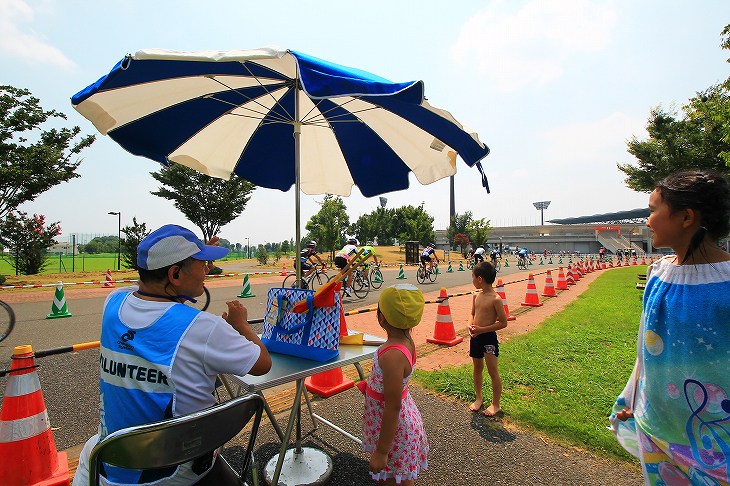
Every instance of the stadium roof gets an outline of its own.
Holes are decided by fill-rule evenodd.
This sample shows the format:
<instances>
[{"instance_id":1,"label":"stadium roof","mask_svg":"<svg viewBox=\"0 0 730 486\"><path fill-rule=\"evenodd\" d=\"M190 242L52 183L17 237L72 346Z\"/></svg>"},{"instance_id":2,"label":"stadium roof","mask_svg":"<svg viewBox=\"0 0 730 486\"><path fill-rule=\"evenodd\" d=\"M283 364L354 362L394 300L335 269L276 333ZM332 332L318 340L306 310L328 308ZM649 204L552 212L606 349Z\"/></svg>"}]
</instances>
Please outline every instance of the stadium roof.
<instances>
[{"instance_id":1,"label":"stadium roof","mask_svg":"<svg viewBox=\"0 0 730 486\"><path fill-rule=\"evenodd\" d=\"M641 208L631 210L587 216L549 220L548 223L561 224L577 224L600 223L608 223L612 224L645 222L650 213L648 208Z\"/></svg>"}]
</instances>

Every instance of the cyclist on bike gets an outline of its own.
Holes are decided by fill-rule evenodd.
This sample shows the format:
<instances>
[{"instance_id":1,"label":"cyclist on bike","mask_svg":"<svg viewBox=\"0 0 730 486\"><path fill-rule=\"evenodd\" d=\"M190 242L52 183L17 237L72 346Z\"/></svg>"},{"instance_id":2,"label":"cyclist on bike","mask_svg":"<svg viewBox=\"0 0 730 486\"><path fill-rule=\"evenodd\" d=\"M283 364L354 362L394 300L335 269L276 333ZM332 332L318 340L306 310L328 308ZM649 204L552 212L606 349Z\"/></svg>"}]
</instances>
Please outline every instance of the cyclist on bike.
<instances>
[{"instance_id":1,"label":"cyclist on bike","mask_svg":"<svg viewBox=\"0 0 730 486\"><path fill-rule=\"evenodd\" d=\"M518 257L523 266L527 266L527 262L528 248L524 247L518 250Z\"/></svg>"},{"instance_id":2,"label":"cyclist on bike","mask_svg":"<svg viewBox=\"0 0 730 486\"><path fill-rule=\"evenodd\" d=\"M439 262L438 258L435 252L435 244L430 242L422 252L420 256L420 259L423 264L429 264L429 271L434 271L435 264Z\"/></svg>"},{"instance_id":3,"label":"cyclist on bike","mask_svg":"<svg viewBox=\"0 0 730 486\"><path fill-rule=\"evenodd\" d=\"M334 261L335 266L342 271L346 267L350 259L357 254L359 242L355 237L348 238L347 243L340 251L336 253ZM350 270L347 274L346 284L344 288L345 294L349 297L352 295L350 289L352 283L353 275Z\"/></svg>"},{"instance_id":4,"label":"cyclist on bike","mask_svg":"<svg viewBox=\"0 0 730 486\"><path fill-rule=\"evenodd\" d=\"M492 264L496 267L498 260L499 256L499 252L497 248L492 248L490 252L490 259Z\"/></svg>"},{"instance_id":5,"label":"cyclist on bike","mask_svg":"<svg viewBox=\"0 0 730 486\"><path fill-rule=\"evenodd\" d=\"M303 280L314 272L316 263L315 258L324 269L325 267L325 263L318 254L316 250L316 241L312 240L307 243L304 249L301 250L299 260L302 267L302 280ZM295 261L295 269L297 263Z\"/></svg>"},{"instance_id":6,"label":"cyclist on bike","mask_svg":"<svg viewBox=\"0 0 730 486\"><path fill-rule=\"evenodd\" d=\"M360 257L360 261L365 263L362 264L366 271L369 265L365 260L371 255L376 266L380 266L380 263L374 248L370 243L369 243L361 247L363 251ZM368 285L368 283L366 280L365 284Z\"/></svg>"},{"instance_id":7,"label":"cyclist on bike","mask_svg":"<svg viewBox=\"0 0 730 486\"><path fill-rule=\"evenodd\" d=\"M485 249L481 245L476 248L473 255L474 263L475 266L478 263L483 262L484 260Z\"/></svg>"}]
</instances>

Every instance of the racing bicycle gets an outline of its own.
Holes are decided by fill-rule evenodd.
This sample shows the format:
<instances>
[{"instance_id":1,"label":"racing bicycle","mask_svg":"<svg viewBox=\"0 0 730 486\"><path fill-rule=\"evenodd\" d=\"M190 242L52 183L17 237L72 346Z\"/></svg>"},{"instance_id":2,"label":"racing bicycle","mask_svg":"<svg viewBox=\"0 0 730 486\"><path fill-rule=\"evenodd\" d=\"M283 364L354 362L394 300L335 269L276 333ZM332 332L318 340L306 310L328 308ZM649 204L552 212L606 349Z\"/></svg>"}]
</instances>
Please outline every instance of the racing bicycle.
<instances>
[{"instance_id":1,"label":"racing bicycle","mask_svg":"<svg viewBox=\"0 0 730 486\"><path fill-rule=\"evenodd\" d=\"M522 256L521 254L518 258L517 264L517 268L522 270L526 270L528 269L528 265L527 256Z\"/></svg>"},{"instance_id":2,"label":"racing bicycle","mask_svg":"<svg viewBox=\"0 0 730 486\"><path fill-rule=\"evenodd\" d=\"M10 305L0 300L0 342L7 338L13 330L15 323L15 315L13 310Z\"/></svg>"},{"instance_id":3,"label":"racing bicycle","mask_svg":"<svg viewBox=\"0 0 730 486\"><path fill-rule=\"evenodd\" d=\"M351 287L354 293L357 297L362 299L366 297L370 290L370 281L369 276L368 269L361 267L359 267L353 270L353 274L352 283Z\"/></svg>"},{"instance_id":4,"label":"racing bicycle","mask_svg":"<svg viewBox=\"0 0 730 486\"><path fill-rule=\"evenodd\" d=\"M373 265L369 273L369 280L370 286L374 289L379 289L383 284L383 278L382 273L380 270L380 264L376 265Z\"/></svg>"},{"instance_id":5,"label":"racing bicycle","mask_svg":"<svg viewBox=\"0 0 730 486\"><path fill-rule=\"evenodd\" d=\"M419 284L423 284L427 279L431 282L435 282L437 276L436 272L431 270L429 263L420 262L417 272L416 278Z\"/></svg>"},{"instance_id":6,"label":"racing bicycle","mask_svg":"<svg viewBox=\"0 0 730 486\"><path fill-rule=\"evenodd\" d=\"M296 272L286 277L283 282L282 287L287 288L296 288L316 290L331 280L331 277L326 272L326 268L323 266L314 265L315 270L307 277L303 277L300 285L297 281L297 277Z\"/></svg>"}]
</instances>

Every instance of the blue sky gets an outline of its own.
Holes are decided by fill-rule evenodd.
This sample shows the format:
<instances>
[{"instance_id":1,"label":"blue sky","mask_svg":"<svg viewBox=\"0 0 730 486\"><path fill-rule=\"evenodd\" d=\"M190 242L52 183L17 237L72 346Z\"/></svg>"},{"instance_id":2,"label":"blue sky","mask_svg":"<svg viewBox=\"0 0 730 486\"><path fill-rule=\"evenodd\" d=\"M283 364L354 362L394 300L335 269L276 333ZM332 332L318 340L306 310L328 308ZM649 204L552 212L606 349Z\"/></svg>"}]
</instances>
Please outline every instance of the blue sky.
<instances>
[{"instance_id":1,"label":"blue sky","mask_svg":"<svg viewBox=\"0 0 730 486\"><path fill-rule=\"evenodd\" d=\"M338 63L363 69L394 81L424 80L430 103L451 112L461 122L474 130L493 151L483 162L493 193L482 190L478 172L459 161L456 183L456 212L472 211L475 217L489 219L493 226L540 224L540 214L531 203L550 199L545 220L645 207L649 196L626 189L616 163L634 162L626 150L626 140L646 137L645 126L651 107L678 109L697 92L730 76L729 53L720 49L720 31L730 20L730 3L726 0L507 1L415 2L372 1L367 3L334 1L227 2L157 1L100 2L65 0L0 0L0 83L30 89L46 109L58 109L86 133L96 133L93 126L71 108L70 96L105 74L126 54L147 47L179 50L244 49L275 45L300 51ZM84 152L79 178L56 187L20 209L46 215L50 221L61 221L64 242L70 233L116 234L118 219L107 212L122 211L122 225L130 224L133 216L152 228L171 222L194 228L168 201L149 194L158 185L148 173L158 169L157 163L128 154L110 139L99 135L93 146ZM243 214L222 229L221 236L234 242L280 241L294 236L294 193L258 188ZM449 215L449 184L447 179L423 187L413 177L410 189L385 195L388 207L425 203L425 209L435 218L435 229L446 229ZM378 207L378 198L364 198L357 189L345 200L352 221ZM302 196L302 223L318 210L322 196Z\"/></svg>"}]
</instances>

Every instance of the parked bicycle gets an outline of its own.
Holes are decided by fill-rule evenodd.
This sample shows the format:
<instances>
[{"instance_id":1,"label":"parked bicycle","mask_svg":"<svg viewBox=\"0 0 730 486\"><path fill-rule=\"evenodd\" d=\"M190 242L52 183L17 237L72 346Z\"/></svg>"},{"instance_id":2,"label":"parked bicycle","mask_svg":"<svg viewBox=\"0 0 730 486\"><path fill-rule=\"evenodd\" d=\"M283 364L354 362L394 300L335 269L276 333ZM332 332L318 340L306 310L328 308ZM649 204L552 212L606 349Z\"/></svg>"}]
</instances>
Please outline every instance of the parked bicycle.
<instances>
[{"instance_id":1,"label":"parked bicycle","mask_svg":"<svg viewBox=\"0 0 730 486\"><path fill-rule=\"evenodd\" d=\"M326 268L323 266L314 266L315 270L307 277L302 278L301 284L297 282L297 277L296 273L287 276L283 282L282 287L287 288L296 288L316 290L326 283L330 281L331 277L326 273Z\"/></svg>"},{"instance_id":2,"label":"parked bicycle","mask_svg":"<svg viewBox=\"0 0 730 486\"><path fill-rule=\"evenodd\" d=\"M15 315L13 310L10 305L0 300L0 343L9 336L13 329L15 324Z\"/></svg>"},{"instance_id":3,"label":"parked bicycle","mask_svg":"<svg viewBox=\"0 0 730 486\"><path fill-rule=\"evenodd\" d=\"M437 277L436 270L432 271L429 264L421 262L418 268L416 277L419 284L423 284L427 279L431 282L435 282Z\"/></svg>"}]
</instances>

